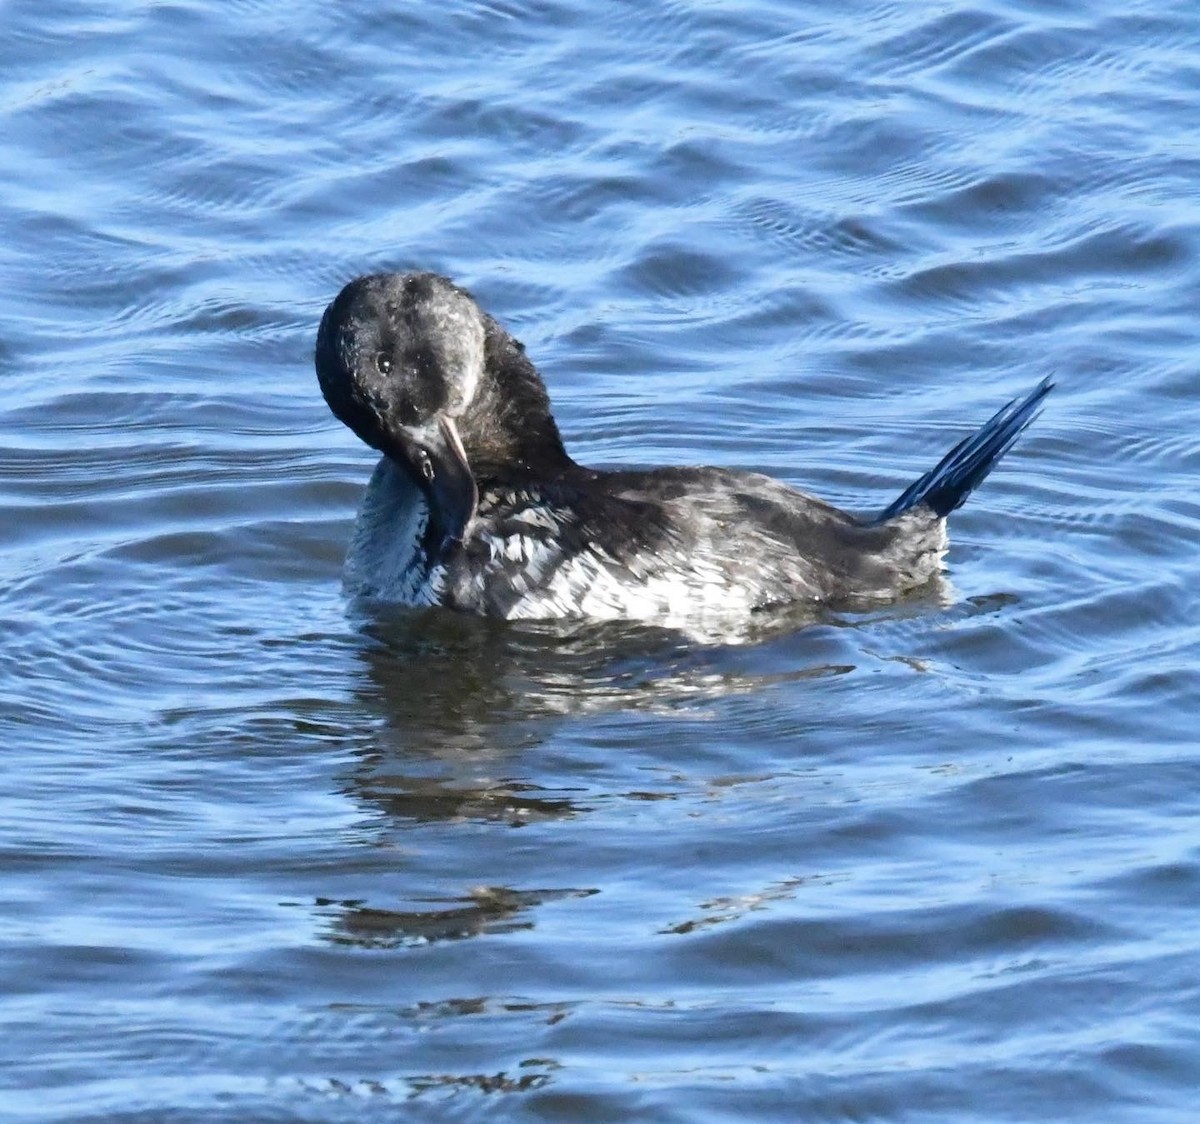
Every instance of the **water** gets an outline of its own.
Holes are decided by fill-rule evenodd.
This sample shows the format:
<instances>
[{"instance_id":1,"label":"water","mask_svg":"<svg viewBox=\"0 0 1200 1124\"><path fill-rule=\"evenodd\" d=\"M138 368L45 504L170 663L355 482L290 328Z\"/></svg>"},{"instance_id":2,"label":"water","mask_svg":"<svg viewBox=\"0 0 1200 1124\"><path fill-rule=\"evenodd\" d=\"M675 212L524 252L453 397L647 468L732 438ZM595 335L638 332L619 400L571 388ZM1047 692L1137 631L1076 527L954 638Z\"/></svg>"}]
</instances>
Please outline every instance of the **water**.
<instances>
[{"instance_id":1,"label":"water","mask_svg":"<svg viewBox=\"0 0 1200 1124\"><path fill-rule=\"evenodd\" d=\"M650 1120L1193 1121L1200 1063L1200 759L1195 748L1200 431L1195 342L1200 292L1200 13L1174 3L631 3L221 4L9 0L0 44L0 371L2 793L0 797L0 1117L24 1121ZM766 470L858 510L877 509L1003 402L1052 373L1060 383L1044 415L953 524L952 595L725 644L642 628L523 629L437 616L365 618L344 604L338 572L372 455L326 413L310 364L319 311L350 275L380 267L434 267L464 283L525 342L546 375L570 450L585 463L708 462Z\"/></svg>"}]
</instances>

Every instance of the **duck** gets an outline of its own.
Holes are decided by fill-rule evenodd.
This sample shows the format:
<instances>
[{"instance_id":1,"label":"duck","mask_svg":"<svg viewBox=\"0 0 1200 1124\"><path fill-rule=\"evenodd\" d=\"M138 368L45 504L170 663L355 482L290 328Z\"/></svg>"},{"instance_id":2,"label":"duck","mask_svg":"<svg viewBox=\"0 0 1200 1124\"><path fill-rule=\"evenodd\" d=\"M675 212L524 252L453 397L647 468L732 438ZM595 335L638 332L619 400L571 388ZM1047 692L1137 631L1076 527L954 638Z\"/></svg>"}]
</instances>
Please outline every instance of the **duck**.
<instances>
[{"instance_id":1,"label":"duck","mask_svg":"<svg viewBox=\"0 0 1200 1124\"><path fill-rule=\"evenodd\" d=\"M708 618L741 618L788 605L835 606L893 601L925 586L942 571L948 544L946 520L988 475L1035 417L1054 384L1047 378L1000 410L875 515L857 516L764 474L722 467L592 468L577 463L566 451L544 381L522 345L462 287L436 272L371 273L348 282L324 311L316 337L315 364L320 389L333 415L380 454L354 525L345 565L345 585L353 595L413 607L439 607L508 620L603 619L670 623Z\"/></svg>"}]
</instances>

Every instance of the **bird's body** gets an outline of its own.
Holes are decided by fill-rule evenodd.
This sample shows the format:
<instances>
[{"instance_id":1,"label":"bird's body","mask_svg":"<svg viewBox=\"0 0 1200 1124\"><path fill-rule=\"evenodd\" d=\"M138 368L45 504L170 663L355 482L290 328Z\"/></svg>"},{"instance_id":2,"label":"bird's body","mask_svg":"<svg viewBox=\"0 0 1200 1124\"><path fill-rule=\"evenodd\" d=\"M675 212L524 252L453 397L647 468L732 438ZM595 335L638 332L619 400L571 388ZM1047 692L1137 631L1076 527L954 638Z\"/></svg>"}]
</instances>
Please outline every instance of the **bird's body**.
<instances>
[{"instance_id":1,"label":"bird's body","mask_svg":"<svg viewBox=\"0 0 1200 1124\"><path fill-rule=\"evenodd\" d=\"M578 469L551 483L508 487L498 482L482 488L469 536L443 561L427 569L420 544L426 518L425 505L403 470L386 457L379 462L362 503L347 561L348 584L358 594L411 605L438 605L506 619L539 619L574 616L680 622L698 618L737 616L791 602L829 603L887 599L927 582L937 571L947 543L943 520L928 512L914 512L889 524L868 525L763 475L710 468L678 468L602 474Z\"/></svg>"},{"instance_id":2,"label":"bird's body","mask_svg":"<svg viewBox=\"0 0 1200 1124\"><path fill-rule=\"evenodd\" d=\"M1045 382L1023 401L1011 403L875 518L861 519L761 474L706 467L603 471L578 466L565 452L540 378L519 344L463 291L433 274L367 276L349 284L326 313L318 340L317 364L323 390L334 412L370 444L384 451L360 510L347 560L347 583L355 593L414 606L439 606L508 619L579 617L682 623L710 618L738 618L787 603L836 604L893 599L926 583L939 572L947 545L945 516L962 502L1024 429L1051 386Z\"/></svg>"}]
</instances>

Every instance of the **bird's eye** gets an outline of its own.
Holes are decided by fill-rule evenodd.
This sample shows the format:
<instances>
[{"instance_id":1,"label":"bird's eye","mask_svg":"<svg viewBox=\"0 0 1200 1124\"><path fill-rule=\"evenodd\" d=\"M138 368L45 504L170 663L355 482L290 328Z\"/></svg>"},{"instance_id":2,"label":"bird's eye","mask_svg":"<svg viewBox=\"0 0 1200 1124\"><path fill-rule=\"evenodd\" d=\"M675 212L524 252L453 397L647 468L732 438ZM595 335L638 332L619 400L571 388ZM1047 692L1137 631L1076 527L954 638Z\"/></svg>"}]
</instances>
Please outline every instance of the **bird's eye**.
<instances>
[{"instance_id":1,"label":"bird's eye","mask_svg":"<svg viewBox=\"0 0 1200 1124\"><path fill-rule=\"evenodd\" d=\"M392 359L386 352L379 352L375 358L375 366L380 374L387 375L391 373L392 367Z\"/></svg>"},{"instance_id":2,"label":"bird's eye","mask_svg":"<svg viewBox=\"0 0 1200 1124\"><path fill-rule=\"evenodd\" d=\"M434 468L429 454L422 450L420 456L420 466L423 477L428 482L432 482L434 475Z\"/></svg>"}]
</instances>

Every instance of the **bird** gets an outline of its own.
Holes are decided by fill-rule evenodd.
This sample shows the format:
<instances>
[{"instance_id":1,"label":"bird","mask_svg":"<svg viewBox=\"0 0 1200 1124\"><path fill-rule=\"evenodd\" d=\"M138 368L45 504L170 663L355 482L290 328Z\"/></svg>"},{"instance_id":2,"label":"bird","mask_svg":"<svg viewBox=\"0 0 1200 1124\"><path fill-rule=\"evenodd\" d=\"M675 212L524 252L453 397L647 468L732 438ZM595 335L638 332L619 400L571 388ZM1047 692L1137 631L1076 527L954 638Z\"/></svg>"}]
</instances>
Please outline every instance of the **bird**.
<instances>
[{"instance_id":1,"label":"bird","mask_svg":"<svg viewBox=\"0 0 1200 1124\"><path fill-rule=\"evenodd\" d=\"M1047 377L1025 396L1010 402L875 515L858 517L764 474L719 467L589 468L567 454L545 385L524 347L464 289L436 272L371 273L348 282L324 311L316 337L315 366L321 391L332 413L381 456L366 490L346 555L345 584L353 595L415 607L437 606L505 620L601 619L670 623L714 618L737 619L788 605L828 606L885 603L919 589L939 575L948 546L946 518L964 502L1032 421L1054 384Z\"/></svg>"}]
</instances>

